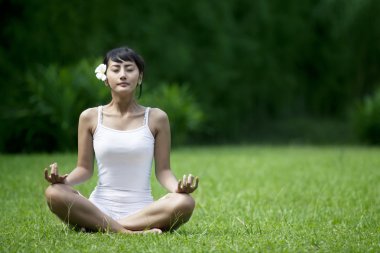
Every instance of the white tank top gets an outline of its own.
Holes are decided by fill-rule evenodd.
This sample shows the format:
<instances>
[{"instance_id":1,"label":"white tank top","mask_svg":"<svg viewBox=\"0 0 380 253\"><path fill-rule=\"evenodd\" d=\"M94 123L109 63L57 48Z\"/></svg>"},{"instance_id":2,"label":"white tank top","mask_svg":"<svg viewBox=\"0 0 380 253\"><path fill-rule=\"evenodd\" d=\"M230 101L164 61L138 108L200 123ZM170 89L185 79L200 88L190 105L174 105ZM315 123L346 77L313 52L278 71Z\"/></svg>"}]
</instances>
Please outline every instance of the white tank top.
<instances>
[{"instance_id":1,"label":"white tank top","mask_svg":"<svg viewBox=\"0 0 380 253\"><path fill-rule=\"evenodd\" d=\"M102 124L102 106L98 106L98 122L97 127L93 136L93 144L98 167L98 183L97 188L126 191L145 193L150 193L150 176L153 158L154 148L154 138L148 126L149 107L146 108L142 126L135 129L122 131L107 127Z\"/></svg>"}]
</instances>

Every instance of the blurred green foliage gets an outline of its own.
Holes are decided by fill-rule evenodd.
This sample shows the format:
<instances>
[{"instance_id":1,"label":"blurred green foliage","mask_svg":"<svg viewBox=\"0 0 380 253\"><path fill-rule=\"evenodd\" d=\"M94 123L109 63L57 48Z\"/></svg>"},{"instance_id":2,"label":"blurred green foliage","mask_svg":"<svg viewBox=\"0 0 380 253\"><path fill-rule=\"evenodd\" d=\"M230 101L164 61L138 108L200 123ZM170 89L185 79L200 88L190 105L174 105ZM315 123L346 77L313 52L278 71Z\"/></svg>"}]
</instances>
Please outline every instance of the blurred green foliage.
<instances>
[{"instance_id":1,"label":"blurred green foliage","mask_svg":"<svg viewBox=\"0 0 380 253\"><path fill-rule=\"evenodd\" d=\"M40 65L36 67L33 71L29 71L25 76L24 84L28 95L22 103L23 107L12 108L3 116L6 120L2 126L2 139L7 150L12 151L72 150L76 148L77 140L77 128L79 115L90 103L93 107L109 99L109 91L94 75L95 60L91 62L83 60L76 64L64 67L59 67L55 65L44 66Z\"/></svg>"},{"instance_id":2,"label":"blurred green foliage","mask_svg":"<svg viewBox=\"0 0 380 253\"><path fill-rule=\"evenodd\" d=\"M366 143L373 144L380 144L380 87L372 96L368 96L363 99L355 108L353 114L353 122L357 133L360 140Z\"/></svg>"},{"instance_id":3,"label":"blurred green foliage","mask_svg":"<svg viewBox=\"0 0 380 253\"><path fill-rule=\"evenodd\" d=\"M165 111L169 116L172 135L172 144L177 145L192 142L192 136L202 131L202 125L204 121L204 115L187 85L169 84L164 83L159 86L153 88L141 97L140 102L144 105L151 105L159 108Z\"/></svg>"},{"instance_id":4,"label":"blurred green foliage","mask_svg":"<svg viewBox=\"0 0 380 253\"><path fill-rule=\"evenodd\" d=\"M0 151L11 151L36 150L24 146L25 139L33 139L37 150L66 150L67 143L50 141L56 133L45 126L71 130L58 139L66 141L76 130L76 124L68 120L65 127L53 117L66 118L65 113L77 114L81 110L103 102L103 95L91 97L92 91L82 90L71 82L81 77L65 77L60 71L71 66L80 67L80 62L100 57L111 48L127 45L135 49L145 58L147 65L144 82L152 85L166 83L191 84L190 91L205 115L202 126L189 138L193 141L210 142L257 140L262 138L262 129L266 130L263 136L273 135L271 127L274 122L290 122L303 118L315 120L326 119L330 122L348 123L347 111L365 96L373 93L380 78L380 0L337 0L275 1L255 0L219 1L215 0L173 1L168 0L152 1L144 0L138 1L102 0L82 1L0 0L0 22L1 26L0 39L0 94L4 94L0 106ZM46 79L40 88L46 97L48 93L58 101L62 95L66 101L76 101L78 110L59 109L58 102L54 107L58 116L46 109L50 107L36 100L31 105L31 99L39 99L30 88L30 79L40 75ZM55 75L42 74L41 66L45 66L45 72L55 68ZM308 128L285 127L296 132L307 132ZM81 94L67 95L64 89L71 89ZM77 96L86 97L90 98L80 101ZM60 76L61 80L56 80L54 75ZM334 140L334 134L326 139ZM72 115L76 120L79 115Z\"/></svg>"}]
</instances>

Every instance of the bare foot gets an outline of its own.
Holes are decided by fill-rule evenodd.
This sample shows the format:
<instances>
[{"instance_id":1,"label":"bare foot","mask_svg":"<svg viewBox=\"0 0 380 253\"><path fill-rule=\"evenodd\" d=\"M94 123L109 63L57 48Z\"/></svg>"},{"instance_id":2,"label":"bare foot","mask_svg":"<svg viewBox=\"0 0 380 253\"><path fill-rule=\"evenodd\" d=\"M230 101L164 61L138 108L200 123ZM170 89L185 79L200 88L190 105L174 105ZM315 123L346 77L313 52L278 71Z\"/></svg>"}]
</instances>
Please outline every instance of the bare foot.
<instances>
[{"instance_id":1,"label":"bare foot","mask_svg":"<svg viewBox=\"0 0 380 253\"><path fill-rule=\"evenodd\" d=\"M138 231L143 233L141 234L162 234L162 230L157 228L153 228L151 229L142 231Z\"/></svg>"},{"instance_id":2,"label":"bare foot","mask_svg":"<svg viewBox=\"0 0 380 253\"><path fill-rule=\"evenodd\" d=\"M151 229L140 231L134 231L128 230L128 232L126 233L133 234L145 234L143 235L148 234L161 234L162 232L162 230L157 228L153 228Z\"/></svg>"}]
</instances>

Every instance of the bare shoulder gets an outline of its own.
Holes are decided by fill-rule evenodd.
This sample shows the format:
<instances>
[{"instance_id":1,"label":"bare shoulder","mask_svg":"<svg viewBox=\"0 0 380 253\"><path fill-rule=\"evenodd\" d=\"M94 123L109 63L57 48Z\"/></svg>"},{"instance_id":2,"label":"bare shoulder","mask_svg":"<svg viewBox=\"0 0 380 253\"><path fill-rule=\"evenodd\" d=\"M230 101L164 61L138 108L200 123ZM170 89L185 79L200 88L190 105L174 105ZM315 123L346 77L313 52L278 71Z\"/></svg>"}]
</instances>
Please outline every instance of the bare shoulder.
<instances>
[{"instance_id":1,"label":"bare shoulder","mask_svg":"<svg viewBox=\"0 0 380 253\"><path fill-rule=\"evenodd\" d=\"M151 108L150 112L149 119L152 123L158 124L168 122L169 120L168 116L166 112L158 108Z\"/></svg>"},{"instance_id":2,"label":"bare shoulder","mask_svg":"<svg viewBox=\"0 0 380 253\"><path fill-rule=\"evenodd\" d=\"M97 123L98 111L97 107L93 107L95 108L89 108L83 111L80 115L79 120L79 124L84 126L93 132L95 130Z\"/></svg>"},{"instance_id":3,"label":"bare shoulder","mask_svg":"<svg viewBox=\"0 0 380 253\"><path fill-rule=\"evenodd\" d=\"M151 108L149 115L149 126L152 130L152 131L155 136L161 131L170 131L169 119L167 113L164 111L158 108Z\"/></svg>"},{"instance_id":4,"label":"bare shoulder","mask_svg":"<svg viewBox=\"0 0 380 253\"><path fill-rule=\"evenodd\" d=\"M97 107L93 107L95 108L89 108L83 111L80 115L80 120L87 121L92 121L94 118L96 121L97 117L98 111Z\"/></svg>"}]
</instances>

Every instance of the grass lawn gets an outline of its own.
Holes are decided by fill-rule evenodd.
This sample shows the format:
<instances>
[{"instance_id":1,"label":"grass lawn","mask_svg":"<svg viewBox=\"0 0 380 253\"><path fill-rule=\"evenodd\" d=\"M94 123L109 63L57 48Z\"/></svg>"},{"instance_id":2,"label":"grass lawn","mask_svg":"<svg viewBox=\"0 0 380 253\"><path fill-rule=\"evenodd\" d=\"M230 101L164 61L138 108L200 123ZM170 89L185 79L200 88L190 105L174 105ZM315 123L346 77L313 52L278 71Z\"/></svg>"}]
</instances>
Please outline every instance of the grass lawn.
<instances>
[{"instance_id":1,"label":"grass lawn","mask_svg":"<svg viewBox=\"0 0 380 253\"><path fill-rule=\"evenodd\" d=\"M0 155L0 252L199 252L341 252L380 252L380 149L362 147L256 146L228 147L219 147L178 149L172 152L172 167L177 177L189 172L200 176L200 187L193 195L198 203L190 222L175 232L161 235L134 236L106 233L83 233L70 230L50 213L43 197L44 189L47 185L43 177L43 167L56 160L63 172L69 172L76 164L76 154ZM90 181L77 187L83 195L88 196L96 184L96 176ZM158 198L166 192L152 179L152 189L154 197Z\"/></svg>"}]
</instances>

